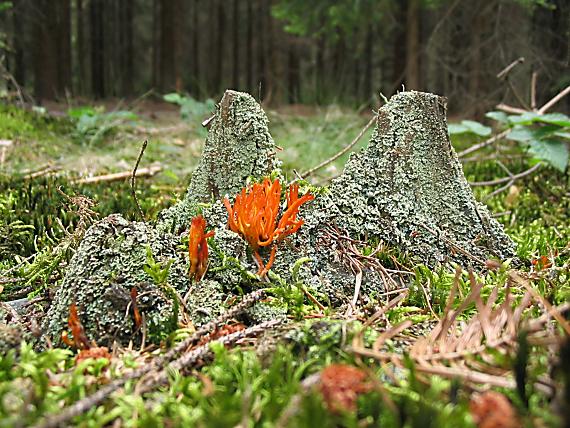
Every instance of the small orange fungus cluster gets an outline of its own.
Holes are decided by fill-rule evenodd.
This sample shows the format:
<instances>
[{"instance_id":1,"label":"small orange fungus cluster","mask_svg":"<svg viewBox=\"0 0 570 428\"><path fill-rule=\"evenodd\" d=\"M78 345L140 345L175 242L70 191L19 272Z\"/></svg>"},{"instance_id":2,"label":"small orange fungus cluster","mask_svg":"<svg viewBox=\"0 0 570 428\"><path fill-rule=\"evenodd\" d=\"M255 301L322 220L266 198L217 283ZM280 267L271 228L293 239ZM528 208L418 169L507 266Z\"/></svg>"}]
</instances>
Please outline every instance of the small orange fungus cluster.
<instances>
[{"instance_id":1,"label":"small orange fungus cluster","mask_svg":"<svg viewBox=\"0 0 570 428\"><path fill-rule=\"evenodd\" d=\"M86 336L84 328L78 316L77 307L75 303L71 303L69 310L68 326L74 338L70 339L68 332L62 332L62 341L69 346L78 349L80 353L76 356L75 363L76 365L83 360L91 358L105 358L109 360L112 358L107 347L98 347L94 341L89 342Z\"/></svg>"},{"instance_id":2,"label":"small orange fungus cluster","mask_svg":"<svg viewBox=\"0 0 570 428\"><path fill-rule=\"evenodd\" d=\"M302 204L314 199L314 195L308 193L299 198L298 194L299 186L296 182L287 189L287 206L278 222L277 219L279 212L281 196L281 186L278 178L272 182L267 178L261 183L256 183L242 190L237 196L233 208L227 198L224 199L224 204L229 214L228 224L231 231L241 234L252 248L254 256L259 266L258 276L265 276L269 270L274 261L278 243L282 241L285 237L298 231L304 221L297 218L299 209ZM259 254L259 248L272 245L270 257L265 266Z\"/></svg>"},{"instance_id":3,"label":"small orange fungus cluster","mask_svg":"<svg viewBox=\"0 0 570 428\"><path fill-rule=\"evenodd\" d=\"M332 413L351 412L356 411L358 395L371 391L372 386L367 380L367 376L365 372L359 368L344 364L331 364L324 369L321 373L320 391L327 407Z\"/></svg>"},{"instance_id":4,"label":"small orange fungus cluster","mask_svg":"<svg viewBox=\"0 0 570 428\"><path fill-rule=\"evenodd\" d=\"M498 392L492 391L488 391L475 396L470 400L469 407L471 415L475 423L478 428L513 428L522 426L513 407L506 396Z\"/></svg>"},{"instance_id":5,"label":"small orange fungus cluster","mask_svg":"<svg viewBox=\"0 0 570 428\"><path fill-rule=\"evenodd\" d=\"M208 248L206 239L215 235L213 231L205 233L206 221L200 214L192 219L192 221L189 233L189 245L190 277L195 279L197 282L201 280L207 270L208 256Z\"/></svg>"},{"instance_id":6,"label":"small orange fungus cluster","mask_svg":"<svg viewBox=\"0 0 570 428\"><path fill-rule=\"evenodd\" d=\"M62 339L68 346L82 350L91 348L91 345L88 340L85 333L84 329L78 316L77 307L75 303L71 303L69 310L68 326L71 331L73 338L73 340L70 339L68 333L64 331L62 334Z\"/></svg>"}]
</instances>

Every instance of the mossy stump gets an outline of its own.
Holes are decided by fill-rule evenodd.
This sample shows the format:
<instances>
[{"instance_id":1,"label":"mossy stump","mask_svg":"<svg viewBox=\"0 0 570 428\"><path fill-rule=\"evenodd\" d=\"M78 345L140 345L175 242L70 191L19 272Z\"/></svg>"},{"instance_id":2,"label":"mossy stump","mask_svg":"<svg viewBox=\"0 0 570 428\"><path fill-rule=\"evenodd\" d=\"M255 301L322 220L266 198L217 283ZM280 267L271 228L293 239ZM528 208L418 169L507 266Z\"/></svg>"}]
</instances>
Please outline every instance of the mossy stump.
<instances>
[{"instance_id":1,"label":"mossy stump","mask_svg":"<svg viewBox=\"0 0 570 428\"><path fill-rule=\"evenodd\" d=\"M461 165L449 139L446 120L446 102L444 98L431 94L412 91L398 94L379 110L376 126L367 148L349 159L341 176L332 182L330 189L334 209L327 209L322 222L335 224L355 238L366 239L374 237L410 255L414 260L434 267L445 262L455 262L481 270L487 258L505 259L514 257L514 243L504 232L503 228L490 214L486 206L476 201L463 173Z\"/></svg>"}]
</instances>

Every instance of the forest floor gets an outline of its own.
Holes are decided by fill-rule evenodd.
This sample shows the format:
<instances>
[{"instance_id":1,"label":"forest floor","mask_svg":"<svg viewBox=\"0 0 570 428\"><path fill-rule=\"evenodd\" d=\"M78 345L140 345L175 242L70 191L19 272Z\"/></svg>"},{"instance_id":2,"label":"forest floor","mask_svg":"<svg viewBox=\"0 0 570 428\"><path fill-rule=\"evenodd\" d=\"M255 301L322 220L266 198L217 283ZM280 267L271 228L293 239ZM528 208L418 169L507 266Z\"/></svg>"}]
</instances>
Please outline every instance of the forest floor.
<instances>
[{"instance_id":1,"label":"forest floor","mask_svg":"<svg viewBox=\"0 0 570 428\"><path fill-rule=\"evenodd\" d=\"M516 243L519 262L490 263L489 270L477 276L454 266L433 271L421 265L403 267L411 273L407 291L380 296L351 316L318 307L302 287L281 298L289 300L290 316L297 324L296 335L267 354L261 351L254 340L225 348L213 333L204 347L185 377L177 370L168 371L165 383L141 393L141 386L134 378L95 404L84 400L194 334L190 325L179 329L161 347L117 348L97 359L78 359L76 350L55 348L40 351L25 342L2 348L10 332L9 319L16 317L4 303L0 307L0 427L50 426L46 417L81 403L62 425L95 426L235 426L460 427L568 426L570 419L570 346L567 304L570 299L570 180L568 174L545 165L532 174L493 185L472 187L477 199L485 202ZM178 109L168 104L146 102L136 105L107 104L104 110L53 105L35 113L0 104L0 303L25 298L45 307L62 278L76 243L68 245L55 266L51 262L81 219L66 207L66 195L83 195L98 203L93 209L99 218L117 212L129 219L137 218L128 179L145 140L150 141L138 169L155 168L153 175L138 179L137 195L148 221L181 198L200 156L207 130L200 123L209 116L206 107L199 105L182 119ZM287 176L311 168L348 145L372 117L335 106L319 107L292 106L268 111L269 125ZM493 146L477 152L462 164L469 183L505 178L505 167L513 174L529 169L529 157L514 143L501 140L502 151ZM341 172L348 153L309 178L314 185L324 185ZM453 140L457 151L483 139L476 137ZM123 172L126 178L104 182L100 176ZM394 254L389 251L378 256L388 269ZM436 335L437 326L451 330L450 336ZM370 129L353 150L367 145ZM455 331L470 331L473 335L462 339ZM426 334L434 340L428 344L421 340Z\"/></svg>"}]
</instances>

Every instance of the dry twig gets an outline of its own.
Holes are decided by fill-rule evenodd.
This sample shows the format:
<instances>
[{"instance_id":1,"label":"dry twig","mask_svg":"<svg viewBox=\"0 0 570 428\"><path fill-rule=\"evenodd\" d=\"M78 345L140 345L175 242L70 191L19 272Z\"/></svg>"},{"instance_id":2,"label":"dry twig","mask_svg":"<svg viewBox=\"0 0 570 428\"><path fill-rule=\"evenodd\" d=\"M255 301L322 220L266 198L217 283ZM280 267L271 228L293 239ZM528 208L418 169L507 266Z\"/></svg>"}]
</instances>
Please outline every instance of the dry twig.
<instances>
[{"instance_id":1,"label":"dry twig","mask_svg":"<svg viewBox=\"0 0 570 428\"><path fill-rule=\"evenodd\" d=\"M316 166L300 174L302 178L306 178L311 175L318 170L328 165L349 151L353 147L354 147L366 132L374 123L377 119L377 114L375 114L355 138L345 147L340 151L330 158L322 162Z\"/></svg>"}]
</instances>

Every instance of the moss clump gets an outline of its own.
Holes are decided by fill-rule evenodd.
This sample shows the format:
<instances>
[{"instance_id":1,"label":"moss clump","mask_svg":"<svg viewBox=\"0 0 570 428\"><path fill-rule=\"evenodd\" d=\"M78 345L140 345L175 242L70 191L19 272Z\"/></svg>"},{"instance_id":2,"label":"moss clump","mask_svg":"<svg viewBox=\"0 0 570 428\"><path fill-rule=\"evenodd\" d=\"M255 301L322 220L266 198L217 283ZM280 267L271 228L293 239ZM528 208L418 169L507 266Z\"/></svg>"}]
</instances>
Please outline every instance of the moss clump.
<instances>
[{"instance_id":1,"label":"moss clump","mask_svg":"<svg viewBox=\"0 0 570 428\"><path fill-rule=\"evenodd\" d=\"M145 315L150 334L149 339L156 342L178 326L172 324L172 315L175 310L174 302L168 291L154 284L144 268L147 261L147 247L150 246L154 259L158 262L174 261L169 269L167 281L169 285L181 293L185 292L190 284L187 274L188 265L185 254L178 251L178 239L172 235L159 233L153 228L143 223L127 221L119 215L111 215L90 228L71 261L64 280L57 291L44 323L44 329L54 343L60 343L61 332L66 329L70 303L76 303L80 317L89 339L95 339L99 345L105 345L117 340L125 343L133 337L133 318L127 310L130 300L130 289L137 286L139 310Z\"/></svg>"}]
</instances>

